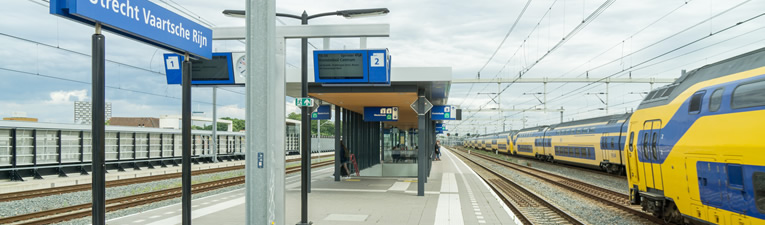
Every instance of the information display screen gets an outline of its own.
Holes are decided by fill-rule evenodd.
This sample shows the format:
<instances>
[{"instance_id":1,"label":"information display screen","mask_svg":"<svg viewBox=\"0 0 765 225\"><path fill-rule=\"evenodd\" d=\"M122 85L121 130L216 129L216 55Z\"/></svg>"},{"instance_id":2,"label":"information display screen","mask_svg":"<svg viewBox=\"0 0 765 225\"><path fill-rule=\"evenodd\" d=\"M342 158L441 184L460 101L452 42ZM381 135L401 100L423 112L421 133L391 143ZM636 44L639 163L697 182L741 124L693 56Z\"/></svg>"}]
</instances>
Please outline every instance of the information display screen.
<instances>
[{"instance_id":1,"label":"information display screen","mask_svg":"<svg viewBox=\"0 0 765 225\"><path fill-rule=\"evenodd\" d=\"M364 74L363 53L336 53L334 54L317 54L318 66L318 73L320 79L364 79Z\"/></svg>"},{"instance_id":2,"label":"information display screen","mask_svg":"<svg viewBox=\"0 0 765 225\"><path fill-rule=\"evenodd\" d=\"M220 55L216 56L212 56L212 60L191 60L192 64L192 80L196 81L211 80L229 80L229 65L230 63L225 55Z\"/></svg>"}]
</instances>

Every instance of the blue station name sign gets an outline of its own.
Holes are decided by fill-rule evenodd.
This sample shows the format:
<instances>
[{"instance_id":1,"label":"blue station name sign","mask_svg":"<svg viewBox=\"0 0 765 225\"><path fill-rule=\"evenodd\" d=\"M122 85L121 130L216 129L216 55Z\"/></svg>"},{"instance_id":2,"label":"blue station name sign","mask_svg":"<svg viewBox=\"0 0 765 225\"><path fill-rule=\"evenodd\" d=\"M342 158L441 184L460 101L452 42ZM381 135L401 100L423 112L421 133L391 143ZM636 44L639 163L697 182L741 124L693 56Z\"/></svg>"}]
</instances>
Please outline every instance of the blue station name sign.
<instances>
[{"instance_id":1,"label":"blue station name sign","mask_svg":"<svg viewBox=\"0 0 765 225\"><path fill-rule=\"evenodd\" d=\"M398 121L398 107L364 107L364 121L369 122L379 122L394 121Z\"/></svg>"},{"instance_id":2,"label":"blue station name sign","mask_svg":"<svg viewBox=\"0 0 765 225\"><path fill-rule=\"evenodd\" d=\"M50 0L50 13L56 15L93 26L97 23L101 23L103 29L165 49L177 52L186 52L197 57L209 59L212 55L212 30L146 0Z\"/></svg>"},{"instance_id":3,"label":"blue station name sign","mask_svg":"<svg viewBox=\"0 0 765 225\"><path fill-rule=\"evenodd\" d=\"M330 105L320 105L315 112L312 112L311 117L312 120L327 120L331 119L331 110Z\"/></svg>"}]
</instances>

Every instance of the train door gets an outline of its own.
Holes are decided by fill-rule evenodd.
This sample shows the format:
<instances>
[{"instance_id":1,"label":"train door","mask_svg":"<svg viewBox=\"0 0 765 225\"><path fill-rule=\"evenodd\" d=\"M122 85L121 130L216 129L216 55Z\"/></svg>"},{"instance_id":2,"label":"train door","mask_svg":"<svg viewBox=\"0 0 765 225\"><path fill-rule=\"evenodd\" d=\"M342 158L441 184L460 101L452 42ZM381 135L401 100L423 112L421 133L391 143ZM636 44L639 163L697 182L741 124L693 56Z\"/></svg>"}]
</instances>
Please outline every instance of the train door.
<instances>
[{"instance_id":1,"label":"train door","mask_svg":"<svg viewBox=\"0 0 765 225\"><path fill-rule=\"evenodd\" d=\"M650 144L651 135L652 121L644 122L643 128L640 132L640 137L639 150L640 154L639 157L643 159L639 164L646 178L643 179L645 187L654 187L653 183L655 179L653 179L654 175L652 171L652 159L649 148Z\"/></svg>"},{"instance_id":2,"label":"train door","mask_svg":"<svg viewBox=\"0 0 765 225\"><path fill-rule=\"evenodd\" d=\"M640 176L638 170L638 157L636 149L636 141L637 137L636 137L634 132L630 132L628 142L627 162L629 169L629 173L628 175L631 180L630 184L637 184L640 180Z\"/></svg>"},{"instance_id":3,"label":"train door","mask_svg":"<svg viewBox=\"0 0 765 225\"><path fill-rule=\"evenodd\" d=\"M600 144L602 160L600 161L609 161L609 154L608 147L607 142L608 144L608 138L607 133L602 133L602 135L600 139Z\"/></svg>"},{"instance_id":4,"label":"train door","mask_svg":"<svg viewBox=\"0 0 765 225\"><path fill-rule=\"evenodd\" d=\"M645 153L643 155L647 164L644 164L644 168L646 176L650 176L650 179L645 179L647 188L652 188L658 190L662 190L663 186L661 170L661 164L659 160L660 155L659 144L661 137L661 120L655 120L653 121L647 121L644 123L643 136L644 137L642 149Z\"/></svg>"}]
</instances>

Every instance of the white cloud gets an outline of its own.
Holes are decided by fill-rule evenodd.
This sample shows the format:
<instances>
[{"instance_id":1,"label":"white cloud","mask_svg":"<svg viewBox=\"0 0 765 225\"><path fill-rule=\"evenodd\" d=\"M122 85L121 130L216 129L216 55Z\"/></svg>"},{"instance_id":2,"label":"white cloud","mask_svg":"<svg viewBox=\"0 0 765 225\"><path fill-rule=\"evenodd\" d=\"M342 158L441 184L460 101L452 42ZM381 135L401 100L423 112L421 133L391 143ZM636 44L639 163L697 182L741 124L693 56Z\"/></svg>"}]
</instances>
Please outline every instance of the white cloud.
<instances>
[{"instance_id":1,"label":"white cloud","mask_svg":"<svg viewBox=\"0 0 765 225\"><path fill-rule=\"evenodd\" d=\"M46 103L51 104L68 104L73 102L74 101L83 101L88 100L87 92L86 88L82 90L64 91L59 91L51 92L50 95L50 100L46 101Z\"/></svg>"},{"instance_id":2,"label":"white cloud","mask_svg":"<svg viewBox=\"0 0 765 225\"><path fill-rule=\"evenodd\" d=\"M245 108L241 108L236 105L227 105L223 106L219 106L218 108L218 112L217 113L219 118L223 117L227 117L244 119L246 114L246 112Z\"/></svg>"},{"instance_id":3,"label":"white cloud","mask_svg":"<svg viewBox=\"0 0 765 225\"><path fill-rule=\"evenodd\" d=\"M393 66L452 66L454 79L473 78L496 48L517 16L525 1L438 1L432 0L410 1L403 0L367 1L327 0L321 1L278 0L277 12L299 14L304 10L312 14L342 9L387 7L392 11L388 16L349 20L339 17L327 17L311 20L310 24L360 24L387 23L391 25L390 38L369 38L367 43L369 48L389 48L394 58ZM700 26L622 60L600 68L596 66L636 51L743 1L721 1L711 0L677 1L647 0L643 1L617 1L594 21L528 72L524 77L595 77L607 76L710 33L761 13L765 1L751 1L739 8ZM89 35L91 27L50 15L47 8L28 1L8 1L8 13L0 14L0 29L10 35L59 47L51 48L8 37L1 37L0 67L82 81L90 81L90 58L62 50L67 49L90 53ZM512 78L533 63L603 1L578 1L557 1L550 14L543 15L553 1L534 1L496 56L481 73L481 78ZM18 74L9 76L3 82L11 87L24 87L30 81L40 83L42 87L27 88L27 93L7 89L0 93L0 114L8 115L13 111L24 111L42 120L71 121L71 101L87 99L87 92L67 82ZM680 69L691 69L761 47L765 30L760 30L665 63L633 70L631 75L638 78L652 77L661 78L678 77ZM565 120L605 115L605 111L591 111L604 106L597 97L586 93L606 91L603 85L566 84L547 84L547 107L555 109L563 107ZM154 116L180 113L180 101L172 98L108 89L107 96L114 104L115 116ZM107 62L107 85L176 97L180 96L179 88L164 86L162 75ZM154 71L161 71L161 50L107 32L107 59ZM186 0L183 6L216 26L243 26L245 20L223 16L220 12L225 9L244 9L244 1L220 1ZM481 106L496 107L488 95L476 93L496 92L496 84L452 84L449 104L462 104L462 108L475 109ZM517 108L542 107L536 96L523 93L544 91L541 84L514 84L501 96L502 108ZM620 113L637 106L641 96L629 93L648 91L649 85L613 85L609 86L610 114ZM753 31L762 25L762 17L659 59L676 56L737 35ZM507 126L524 127L521 118L527 118L526 126L558 122L559 113L506 112ZM244 118L244 96L219 90L219 115ZM287 63L299 65L299 40L287 41ZM332 48L357 48L359 41L353 38L331 39ZM242 49L244 45L236 41L216 42L213 47L219 50ZM475 121L497 121L497 113L478 113ZM630 35L678 7L672 14L635 36ZM208 102L208 91L194 89L194 100ZM287 98L285 113L300 112ZM323 48L321 39L309 39L318 48ZM281 18L288 25L296 25L300 21ZM502 129L496 125L488 125L488 131ZM562 95L582 87L581 93ZM202 104L202 110L209 112L210 104ZM39 97L28 93L44 93ZM157 3L171 10L164 2ZM540 22L538 30L531 31ZM523 43L528 34L531 38ZM755 43L742 48L747 43Z\"/></svg>"},{"instance_id":4,"label":"white cloud","mask_svg":"<svg viewBox=\"0 0 765 225\"><path fill-rule=\"evenodd\" d=\"M294 102L285 102L286 109L285 110L285 115L288 115L293 112L296 113L300 113L300 108L296 106Z\"/></svg>"}]
</instances>

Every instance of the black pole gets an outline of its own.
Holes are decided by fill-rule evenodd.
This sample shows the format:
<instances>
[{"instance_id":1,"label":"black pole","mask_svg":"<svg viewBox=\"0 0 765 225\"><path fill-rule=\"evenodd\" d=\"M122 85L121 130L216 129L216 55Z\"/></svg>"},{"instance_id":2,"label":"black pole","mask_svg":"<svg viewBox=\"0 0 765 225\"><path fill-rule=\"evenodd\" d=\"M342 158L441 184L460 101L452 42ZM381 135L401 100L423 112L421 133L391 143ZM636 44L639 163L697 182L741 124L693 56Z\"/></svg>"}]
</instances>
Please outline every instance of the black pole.
<instances>
[{"instance_id":1,"label":"black pole","mask_svg":"<svg viewBox=\"0 0 765 225\"><path fill-rule=\"evenodd\" d=\"M310 181L308 174L310 173L309 169L310 158L311 160L310 151L310 140L311 130L310 132L311 122L309 112L309 107L301 107L301 185L301 220L299 225L307 225L312 223L308 222L308 185ZM307 38L301 38L301 95L304 99L308 97L307 58ZM304 11L301 17L301 24L304 25L308 24L308 14Z\"/></svg>"},{"instance_id":2,"label":"black pole","mask_svg":"<svg viewBox=\"0 0 765 225\"><path fill-rule=\"evenodd\" d=\"M182 225L191 225L191 147L192 143L191 138L191 76L191 64L189 55L186 54L182 67Z\"/></svg>"},{"instance_id":3,"label":"black pole","mask_svg":"<svg viewBox=\"0 0 765 225\"><path fill-rule=\"evenodd\" d=\"M101 34L101 26L98 22L95 27L96 31L92 36L92 127L92 208L92 224L97 225L105 225L105 164L104 154L105 146L105 36Z\"/></svg>"},{"instance_id":4,"label":"black pole","mask_svg":"<svg viewBox=\"0 0 765 225\"><path fill-rule=\"evenodd\" d=\"M334 115L335 121L334 131L335 141L335 161L334 165L335 169L335 175L334 180L339 181L342 174L341 169L341 158L342 158L341 154L344 154L341 145L341 136L342 138L341 129L341 110L340 106L336 105L334 106L335 112L335 117Z\"/></svg>"}]
</instances>

